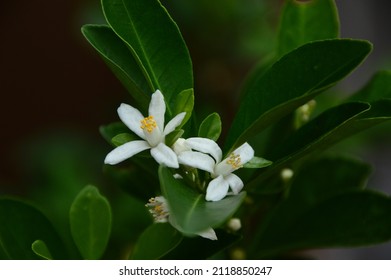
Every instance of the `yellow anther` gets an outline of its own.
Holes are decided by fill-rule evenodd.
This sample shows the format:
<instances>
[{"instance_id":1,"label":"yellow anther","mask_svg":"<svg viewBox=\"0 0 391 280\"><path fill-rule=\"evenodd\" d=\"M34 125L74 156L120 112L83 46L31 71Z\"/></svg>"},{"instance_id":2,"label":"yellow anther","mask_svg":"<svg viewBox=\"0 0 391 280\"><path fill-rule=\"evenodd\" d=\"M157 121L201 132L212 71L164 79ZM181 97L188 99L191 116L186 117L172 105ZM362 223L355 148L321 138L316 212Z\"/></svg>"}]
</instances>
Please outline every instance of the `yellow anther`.
<instances>
[{"instance_id":1,"label":"yellow anther","mask_svg":"<svg viewBox=\"0 0 391 280\"><path fill-rule=\"evenodd\" d=\"M150 133L157 127L156 121L155 121L153 116L149 116L141 120L141 129L146 130Z\"/></svg>"},{"instance_id":2,"label":"yellow anther","mask_svg":"<svg viewBox=\"0 0 391 280\"><path fill-rule=\"evenodd\" d=\"M237 169L242 167L241 162L241 160L240 155L236 155L233 153L231 153L229 157L226 162L228 162L226 163L230 165L235 169Z\"/></svg>"}]
</instances>

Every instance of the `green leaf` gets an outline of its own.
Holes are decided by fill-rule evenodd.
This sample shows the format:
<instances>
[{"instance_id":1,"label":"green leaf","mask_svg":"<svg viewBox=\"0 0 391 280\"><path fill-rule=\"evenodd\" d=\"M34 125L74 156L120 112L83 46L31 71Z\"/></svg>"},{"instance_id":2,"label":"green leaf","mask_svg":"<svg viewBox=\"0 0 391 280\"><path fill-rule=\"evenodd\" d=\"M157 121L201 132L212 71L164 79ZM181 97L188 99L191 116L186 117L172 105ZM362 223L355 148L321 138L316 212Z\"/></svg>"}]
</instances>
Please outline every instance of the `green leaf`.
<instances>
[{"instance_id":1,"label":"green leaf","mask_svg":"<svg viewBox=\"0 0 391 280\"><path fill-rule=\"evenodd\" d=\"M243 96L243 100L227 137L226 147L232 149L246 141L300 106L312 99L318 94L333 85L344 77L360 64L371 50L371 44L366 41L343 39L335 39L333 40L317 41L302 46L287 54L274 64L271 68L252 83Z\"/></svg>"},{"instance_id":2,"label":"green leaf","mask_svg":"<svg viewBox=\"0 0 391 280\"><path fill-rule=\"evenodd\" d=\"M217 229L215 234L218 236L218 240L210 240L202 237L192 238L184 237L180 244L167 254L162 259L175 260L200 260L213 258L213 256L223 251L231 246L240 240L242 236L227 233L226 231Z\"/></svg>"},{"instance_id":3,"label":"green leaf","mask_svg":"<svg viewBox=\"0 0 391 280\"><path fill-rule=\"evenodd\" d=\"M277 231L269 226L269 231L264 233L253 248L257 251L257 257L265 257L288 251L302 249L332 247L346 247L371 245L391 240L391 221L389 218L391 214L391 199L381 194L368 191L357 191L359 192L346 193L329 198L322 202L311 207L300 215L293 218L291 223L285 225L279 221L277 222L283 226Z\"/></svg>"},{"instance_id":4,"label":"green leaf","mask_svg":"<svg viewBox=\"0 0 391 280\"><path fill-rule=\"evenodd\" d=\"M47 247L54 259L67 259L68 255L63 243L50 221L38 210L34 207L26 203L8 198L0 198L0 257L3 259L24 259L28 260L39 259L43 259L34 253L31 247L36 240L40 240L45 243Z\"/></svg>"},{"instance_id":5,"label":"green leaf","mask_svg":"<svg viewBox=\"0 0 391 280\"><path fill-rule=\"evenodd\" d=\"M216 113L212 113L204 119L200 125L198 133L199 138L200 137L207 138L217 141L221 133L222 129L222 125L220 116Z\"/></svg>"},{"instance_id":6,"label":"green leaf","mask_svg":"<svg viewBox=\"0 0 391 280\"><path fill-rule=\"evenodd\" d=\"M112 138L111 142L112 142L114 146L119 146L131 141L138 140L139 140L139 136L138 138L135 134L125 133L121 133Z\"/></svg>"},{"instance_id":7,"label":"green leaf","mask_svg":"<svg viewBox=\"0 0 391 280\"><path fill-rule=\"evenodd\" d=\"M263 168L268 166L272 164L272 162L263 158L259 157L253 157L252 159L243 166L243 168L254 168L258 169L259 168Z\"/></svg>"},{"instance_id":8,"label":"green leaf","mask_svg":"<svg viewBox=\"0 0 391 280\"><path fill-rule=\"evenodd\" d=\"M155 223L150 226L142 233L135 246L131 259L148 260L159 259L168 253L176 247L181 241L183 237L177 230L167 223Z\"/></svg>"},{"instance_id":9,"label":"green leaf","mask_svg":"<svg viewBox=\"0 0 391 280\"><path fill-rule=\"evenodd\" d=\"M174 131L167 135L165 141L166 145L170 147L171 146L184 134L184 130L180 129L179 129L174 130Z\"/></svg>"},{"instance_id":10,"label":"green leaf","mask_svg":"<svg viewBox=\"0 0 391 280\"><path fill-rule=\"evenodd\" d=\"M78 194L71 206L70 213L70 223L72 236L80 252L84 259L99 259L102 255L106 247L110 235L111 227L111 211L109 203L106 198L101 195L96 187L92 186L87 186Z\"/></svg>"},{"instance_id":11,"label":"green leaf","mask_svg":"<svg viewBox=\"0 0 391 280\"><path fill-rule=\"evenodd\" d=\"M333 0L314 0L306 2L301 2L294 0L287 0L284 6L281 18L278 37L278 54L280 56L302 45L312 41L336 38L339 38L339 22L337 8Z\"/></svg>"},{"instance_id":12,"label":"green leaf","mask_svg":"<svg viewBox=\"0 0 391 280\"><path fill-rule=\"evenodd\" d=\"M127 128L125 124L121 122L115 122L107 125L103 125L99 127L99 131L103 138L109 143L113 145L112 139L118 135L120 134L129 133L129 128Z\"/></svg>"},{"instance_id":13,"label":"green leaf","mask_svg":"<svg viewBox=\"0 0 391 280\"><path fill-rule=\"evenodd\" d=\"M372 78L363 88L349 98L350 101L361 101L370 102L377 101L380 99L391 98L391 71L378 71Z\"/></svg>"},{"instance_id":14,"label":"green leaf","mask_svg":"<svg viewBox=\"0 0 391 280\"><path fill-rule=\"evenodd\" d=\"M148 84L148 81L146 80L140 67L125 43L116 35L110 27L102 25L86 25L82 27L82 33L88 41L98 52L109 67L136 101L142 110L146 110L148 107L150 99L150 95L153 90L153 86Z\"/></svg>"},{"instance_id":15,"label":"green leaf","mask_svg":"<svg viewBox=\"0 0 391 280\"><path fill-rule=\"evenodd\" d=\"M259 226L258 234L255 240L261 239L261 236L272 239L274 235L279 235L286 230L287 227L293 227L296 219L313 207L335 196L347 193L363 190L367 181L371 171L371 167L367 164L359 160L345 157L328 156L307 162L294 174L287 198L283 200L277 208L268 215Z\"/></svg>"},{"instance_id":16,"label":"green leaf","mask_svg":"<svg viewBox=\"0 0 391 280\"><path fill-rule=\"evenodd\" d=\"M34 253L44 259L51 260L53 259L49 250L46 245L44 241L40 240L37 240L33 242L31 247Z\"/></svg>"},{"instance_id":17,"label":"green leaf","mask_svg":"<svg viewBox=\"0 0 391 280\"><path fill-rule=\"evenodd\" d=\"M192 65L188 50L177 26L165 9L157 0L102 0L102 5L104 14L107 21L117 35L126 43L142 69L146 78L153 86L155 90L157 89L161 90L165 97L170 109L171 109L177 95L184 90L193 89L193 82Z\"/></svg>"},{"instance_id":18,"label":"green leaf","mask_svg":"<svg viewBox=\"0 0 391 280\"><path fill-rule=\"evenodd\" d=\"M214 228L220 225L233 215L244 200L246 193L242 192L238 195L226 197L222 200L214 202L207 202L204 195L197 192L195 190L184 184L182 180L178 180L174 178L170 170L167 167L159 166L159 176L162 192L168 203L170 211L170 223L178 230L185 234L194 235L211 227Z\"/></svg>"},{"instance_id":19,"label":"green leaf","mask_svg":"<svg viewBox=\"0 0 391 280\"><path fill-rule=\"evenodd\" d=\"M191 117L194 105L194 90L192 89L187 89L182 91L176 96L174 105L173 106L173 110L172 115L174 116L180 113L185 112L186 112L186 115L184 119L179 127L182 127L190 118Z\"/></svg>"},{"instance_id":20,"label":"green leaf","mask_svg":"<svg viewBox=\"0 0 391 280\"><path fill-rule=\"evenodd\" d=\"M273 162L273 165L266 169L253 180L247 184L247 188L257 187L262 185L265 191L270 191L265 184L262 184L262 180L266 180L272 175L279 171L284 167L314 152L319 153L342 139L347 137L346 132L359 117L370 108L369 103L353 102L340 105L332 108L323 113L303 126L279 145L278 144L268 156Z\"/></svg>"}]
</instances>

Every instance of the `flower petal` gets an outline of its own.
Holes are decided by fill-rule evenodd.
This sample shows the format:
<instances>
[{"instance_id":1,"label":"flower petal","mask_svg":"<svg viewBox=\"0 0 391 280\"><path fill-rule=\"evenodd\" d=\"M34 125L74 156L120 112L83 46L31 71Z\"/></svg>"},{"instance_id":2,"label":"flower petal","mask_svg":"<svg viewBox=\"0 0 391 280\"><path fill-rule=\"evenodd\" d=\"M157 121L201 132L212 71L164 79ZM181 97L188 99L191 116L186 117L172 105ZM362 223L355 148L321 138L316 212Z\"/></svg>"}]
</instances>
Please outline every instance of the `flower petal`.
<instances>
[{"instance_id":1,"label":"flower petal","mask_svg":"<svg viewBox=\"0 0 391 280\"><path fill-rule=\"evenodd\" d=\"M105 165L106 164L114 165L123 161L142 151L150 148L149 144L145 141L141 140L135 140L137 141L132 141L124 144L116 148L109 153L106 157L104 161Z\"/></svg>"},{"instance_id":2,"label":"flower petal","mask_svg":"<svg viewBox=\"0 0 391 280\"><path fill-rule=\"evenodd\" d=\"M212 157L203 153L191 151L184 151L178 155L178 159L179 163L185 165L200 169L212 173L215 165L215 163Z\"/></svg>"},{"instance_id":3,"label":"flower petal","mask_svg":"<svg viewBox=\"0 0 391 280\"><path fill-rule=\"evenodd\" d=\"M205 238L212 240L217 240L217 237L215 231L211 228L210 228L206 230L198 233L196 234L198 235Z\"/></svg>"},{"instance_id":4,"label":"flower petal","mask_svg":"<svg viewBox=\"0 0 391 280\"><path fill-rule=\"evenodd\" d=\"M246 142L236 149L235 149L233 153L236 154L240 155L241 163L243 165L249 161L254 157L254 151L252 147Z\"/></svg>"},{"instance_id":5,"label":"flower petal","mask_svg":"<svg viewBox=\"0 0 391 280\"><path fill-rule=\"evenodd\" d=\"M228 182L225 180L223 176L219 176L211 181L208 186L206 194L206 200L209 201L218 201L222 199L226 196L228 192L229 186Z\"/></svg>"},{"instance_id":6,"label":"flower petal","mask_svg":"<svg viewBox=\"0 0 391 280\"><path fill-rule=\"evenodd\" d=\"M244 185L243 182L237 175L233 174L230 174L224 177L225 179L228 183L230 187L235 195L239 193L242 189Z\"/></svg>"},{"instance_id":7,"label":"flower petal","mask_svg":"<svg viewBox=\"0 0 391 280\"><path fill-rule=\"evenodd\" d=\"M166 109L166 105L164 99L164 97L160 91L161 90L157 90L152 94L151 99L149 106L149 115L154 117L155 120L160 131L163 131L164 125L164 117Z\"/></svg>"},{"instance_id":8,"label":"flower petal","mask_svg":"<svg viewBox=\"0 0 391 280\"><path fill-rule=\"evenodd\" d=\"M175 128L179 126L182 122L186 114L186 112L182 112L177 115L172 119L168 122L164 129L164 135L168 135L170 133L175 130Z\"/></svg>"},{"instance_id":9,"label":"flower petal","mask_svg":"<svg viewBox=\"0 0 391 280\"><path fill-rule=\"evenodd\" d=\"M142 129L141 128L141 123L140 123L144 118L140 111L131 106L127 104L122 103L118 109L117 110L119 116L121 120L127 127L141 138L144 139L144 133Z\"/></svg>"},{"instance_id":10,"label":"flower petal","mask_svg":"<svg viewBox=\"0 0 391 280\"><path fill-rule=\"evenodd\" d=\"M166 145L162 143L161 143L151 149L151 154L154 159L159 163L171 168L179 168L179 165L177 156L173 150Z\"/></svg>"},{"instance_id":11,"label":"flower petal","mask_svg":"<svg viewBox=\"0 0 391 280\"><path fill-rule=\"evenodd\" d=\"M172 146L172 148L177 155L178 155L183 152L192 150L187 146L184 138L178 138Z\"/></svg>"},{"instance_id":12,"label":"flower petal","mask_svg":"<svg viewBox=\"0 0 391 280\"><path fill-rule=\"evenodd\" d=\"M194 138L190 138L186 139L186 144L191 148L200 152L207 153L211 155L212 155L216 162L217 163L221 162L222 156L222 151L216 142L210 139L206 138L196 137L192 137Z\"/></svg>"}]
</instances>

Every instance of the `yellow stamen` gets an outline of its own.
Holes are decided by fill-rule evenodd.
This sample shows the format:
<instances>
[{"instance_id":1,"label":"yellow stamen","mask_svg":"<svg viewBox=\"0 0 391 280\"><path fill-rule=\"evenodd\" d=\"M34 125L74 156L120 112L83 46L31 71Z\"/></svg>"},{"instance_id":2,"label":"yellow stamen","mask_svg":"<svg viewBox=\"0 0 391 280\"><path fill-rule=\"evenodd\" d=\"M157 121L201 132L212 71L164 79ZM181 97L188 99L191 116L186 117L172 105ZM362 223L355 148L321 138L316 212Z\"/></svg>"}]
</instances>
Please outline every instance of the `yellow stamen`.
<instances>
[{"instance_id":1,"label":"yellow stamen","mask_svg":"<svg viewBox=\"0 0 391 280\"><path fill-rule=\"evenodd\" d=\"M158 198L151 198L145 206L149 209L149 211L152 215L155 220L155 221L159 222L164 221L166 220L169 214L168 210L164 204L164 202Z\"/></svg>"},{"instance_id":2,"label":"yellow stamen","mask_svg":"<svg viewBox=\"0 0 391 280\"><path fill-rule=\"evenodd\" d=\"M147 130L148 133L151 133L157 126L157 125L156 121L155 121L153 116L149 116L141 120L141 129L146 130Z\"/></svg>"},{"instance_id":3,"label":"yellow stamen","mask_svg":"<svg viewBox=\"0 0 391 280\"><path fill-rule=\"evenodd\" d=\"M237 169L242 167L241 162L241 160L240 155L236 155L233 153L231 153L229 157L226 162L228 162L226 163L230 165L235 169Z\"/></svg>"}]
</instances>

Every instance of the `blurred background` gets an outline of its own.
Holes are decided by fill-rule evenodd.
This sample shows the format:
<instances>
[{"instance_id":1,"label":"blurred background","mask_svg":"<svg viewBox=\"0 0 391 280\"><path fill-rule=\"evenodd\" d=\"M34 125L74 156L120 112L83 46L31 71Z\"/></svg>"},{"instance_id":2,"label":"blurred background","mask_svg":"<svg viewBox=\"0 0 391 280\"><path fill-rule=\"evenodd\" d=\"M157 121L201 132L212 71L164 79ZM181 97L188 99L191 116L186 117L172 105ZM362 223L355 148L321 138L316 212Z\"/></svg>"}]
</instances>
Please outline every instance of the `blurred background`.
<instances>
[{"instance_id":1,"label":"blurred background","mask_svg":"<svg viewBox=\"0 0 391 280\"><path fill-rule=\"evenodd\" d=\"M121 102L130 102L129 96L95 51L88 44L81 34L80 27L87 23L104 23L99 0L50 0L28 1L0 1L0 90L2 97L0 114L1 144L0 179L0 194L34 197L37 201L44 199L40 194L50 192L61 195L64 188L73 189L72 195L89 183L111 190L102 170L104 156L111 148L99 134L98 126L118 120L116 109ZM230 123L237 107L238 93L245 76L259 60L266 59L275 46L279 15L283 1L269 0L222 0L172 1L162 0L164 4L181 29L193 60L196 96L196 105L207 112L216 111L221 115L225 125ZM341 37L370 40L374 45L374 50L364 64L338 86L338 91L352 93L364 85L377 70L391 68L391 39L389 35L391 3L385 0L372 0L350 1L337 0L341 23ZM380 127L367 133L363 140L344 143L358 156L374 165L374 172L369 185L391 194L390 178L391 156L390 136L383 132L389 125ZM363 249L319 250L310 253L321 258L340 259L382 259L391 257L391 246L387 244ZM64 205L69 202L65 198Z\"/></svg>"}]
</instances>

